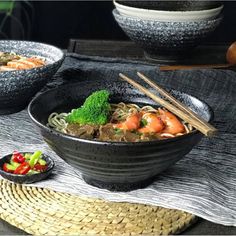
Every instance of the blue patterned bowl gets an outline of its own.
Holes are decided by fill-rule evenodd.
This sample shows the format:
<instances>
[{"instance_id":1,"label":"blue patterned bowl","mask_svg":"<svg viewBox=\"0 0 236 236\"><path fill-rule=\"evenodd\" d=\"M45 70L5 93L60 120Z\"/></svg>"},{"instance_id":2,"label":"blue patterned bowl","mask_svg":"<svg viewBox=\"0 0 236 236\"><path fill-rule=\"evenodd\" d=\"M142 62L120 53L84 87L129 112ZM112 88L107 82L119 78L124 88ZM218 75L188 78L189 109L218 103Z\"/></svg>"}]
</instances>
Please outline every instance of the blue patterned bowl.
<instances>
[{"instance_id":1,"label":"blue patterned bowl","mask_svg":"<svg viewBox=\"0 0 236 236\"><path fill-rule=\"evenodd\" d=\"M47 83L48 79L52 77L58 69L63 61L64 57L64 53L60 49L53 46L41 43L26 41L0 40L0 50L3 52L14 52L21 55L30 56L39 56L45 58L47 63L45 66L31 69L27 70L20 70L12 71L0 72L0 115L9 114L17 112L25 108L33 96Z\"/></svg>"},{"instance_id":2,"label":"blue patterned bowl","mask_svg":"<svg viewBox=\"0 0 236 236\"><path fill-rule=\"evenodd\" d=\"M149 20L140 19L139 17L133 17L121 15L115 8L113 11L113 15L115 19L126 34L138 45L143 48L147 56L147 57L155 59L177 59L186 57L190 53L192 49L198 45L215 30L222 20L222 16L212 19L208 20L194 21L189 21L179 22L175 21L169 22L165 21Z\"/></svg>"}]
</instances>

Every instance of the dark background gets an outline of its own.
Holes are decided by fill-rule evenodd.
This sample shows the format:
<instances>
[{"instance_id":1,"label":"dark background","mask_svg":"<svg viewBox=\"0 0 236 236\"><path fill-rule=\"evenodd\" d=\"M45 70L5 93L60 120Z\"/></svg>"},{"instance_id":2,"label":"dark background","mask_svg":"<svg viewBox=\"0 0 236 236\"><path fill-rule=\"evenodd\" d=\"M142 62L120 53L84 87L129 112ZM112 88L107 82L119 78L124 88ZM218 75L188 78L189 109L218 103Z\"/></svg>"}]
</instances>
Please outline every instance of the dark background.
<instances>
[{"instance_id":1,"label":"dark background","mask_svg":"<svg viewBox=\"0 0 236 236\"><path fill-rule=\"evenodd\" d=\"M25 39L45 42L56 45L62 48L66 48L70 38L89 39L105 39L128 40L128 38L116 23L112 15L112 10L114 7L112 1L26 1L27 5L23 1L19 1L14 13L19 19L21 21L24 28L24 35L22 34L21 29L15 22L11 23L8 27L7 37L15 39ZM230 42L236 40L236 1L224 1L224 19L219 27L207 41L215 43ZM27 13L27 18L25 13Z\"/></svg>"}]
</instances>

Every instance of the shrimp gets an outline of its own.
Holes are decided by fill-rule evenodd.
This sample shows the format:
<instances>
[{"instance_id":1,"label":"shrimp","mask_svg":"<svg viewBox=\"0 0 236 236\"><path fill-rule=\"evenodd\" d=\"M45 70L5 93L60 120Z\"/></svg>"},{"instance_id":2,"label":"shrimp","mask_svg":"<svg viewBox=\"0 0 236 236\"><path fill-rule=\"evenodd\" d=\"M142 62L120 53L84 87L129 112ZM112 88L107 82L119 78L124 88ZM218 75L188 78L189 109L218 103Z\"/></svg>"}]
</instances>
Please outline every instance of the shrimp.
<instances>
[{"instance_id":1,"label":"shrimp","mask_svg":"<svg viewBox=\"0 0 236 236\"><path fill-rule=\"evenodd\" d=\"M175 115L170 112L159 108L158 111L159 111L161 120L164 122L165 126L166 126L164 130L162 130L162 133L165 133L175 135L179 133L181 133L185 132L185 128L184 126Z\"/></svg>"},{"instance_id":2,"label":"shrimp","mask_svg":"<svg viewBox=\"0 0 236 236\"><path fill-rule=\"evenodd\" d=\"M145 114L141 117L148 123L145 125L146 126L137 130L141 133L158 133L162 131L165 127L165 126L162 120L156 115L158 114L152 113L143 113Z\"/></svg>"},{"instance_id":3,"label":"shrimp","mask_svg":"<svg viewBox=\"0 0 236 236\"><path fill-rule=\"evenodd\" d=\"M8 62L7 65L8 67L20 70L27 69L29 69L42 66L45 64L41 59L35 58L23 58L19 60L13 60Z\"/></svg>"},{"instance_id":4,"label":"shrimp","mask_svg":"<svg viewBox=\"0 0 236 236\"><path fill-rule=\"evenodd\" d=\"M115 124L114 126L115 128L119 128L125 130L136 130L138 129L140 125L141 117L139 113L134 113L136 114L133 114L127 117L125 121L121 123Z\"/></svg>"},{"instance_id":5,"label":"shrimp","mask_svg":"<svg viewBox=\"0 0 236 236\"><path fill-rule=\"evenodd\" d=\"M24 64L23 62L19 61L13 61L15 60L9 62L8 61L7 66L18 70L26 69L29 69L29 66Z\"/></svg>"},{"instance_id":6,"label":"shrimp","mask_svg":"<svg viewBox=\"0 0 236 236\"><path fill-rule=\"evenodd\" d=\"M26 61L29 62L33 63L35 67L39 67L45 65L45 63L42 59L34 57L30 57L32 58L27 58Z\"/></svg>"},{"instance_id":7,"label":"shrimp","mask_svg":"<svg viewBox=\"0 0 236 236\"><path fill-rule=\"evenodd\" d=\"M16 69L8 66L0 66L0 71L12 71Z\"/></svg>"}]
</instances>

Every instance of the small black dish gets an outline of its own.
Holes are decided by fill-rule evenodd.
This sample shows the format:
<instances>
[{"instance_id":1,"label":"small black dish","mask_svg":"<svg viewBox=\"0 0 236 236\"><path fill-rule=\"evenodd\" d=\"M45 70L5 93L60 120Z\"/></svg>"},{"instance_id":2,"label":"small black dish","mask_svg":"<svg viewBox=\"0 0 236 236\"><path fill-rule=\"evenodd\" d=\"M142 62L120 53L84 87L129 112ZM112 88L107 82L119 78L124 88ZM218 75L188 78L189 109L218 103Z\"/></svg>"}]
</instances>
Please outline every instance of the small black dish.
<instances>
[{"instance_id":1,"label":"small black dish","mask_svg":"<svg viewBox=\"0 0 236 236\"><path fill-rule=\"evenodd\" d=\"M9 163L12 156L12 154L10 154L3 156L0 160L0 175L4 178L13 182L23 184L28 184L40 181L48 177L51 173L53 169L55 164L52 158L44 154L42 158L47 162L47 166L48 166L46 171L37 174L27 175L22 175L14 174L6 172L2 169L4 163ZM34 154L31 152L21 152L22 154L29 153Z\"/></svg>"}]
</instances>

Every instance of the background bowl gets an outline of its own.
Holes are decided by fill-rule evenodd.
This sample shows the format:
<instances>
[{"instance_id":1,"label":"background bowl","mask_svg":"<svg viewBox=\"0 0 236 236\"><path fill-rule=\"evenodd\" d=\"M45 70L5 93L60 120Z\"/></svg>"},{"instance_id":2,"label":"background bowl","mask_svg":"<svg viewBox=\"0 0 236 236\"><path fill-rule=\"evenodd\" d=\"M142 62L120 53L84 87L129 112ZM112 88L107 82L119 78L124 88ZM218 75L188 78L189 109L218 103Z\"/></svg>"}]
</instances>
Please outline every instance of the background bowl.
<instances>
[{"instance_id":1,"label":"background bowl","mask_svg":"<svg viewBox=\"0 0 236 236\"><path fill-rule=\"evenodd\" d=\"M47 66L40 67L27 70L20 70L12 71L0 72L0 115L13 113L21 110L25 108L33 96L47 83L48 79L52 77L58 69L63 61L64 57L64 53L59 49L53 46L41 43L26 41L0 40L0 45L1 51L6 52L14 52L21 55L30 56L40 56L46 59Z\"/></svg>"},{"instance_id":2,"label":"background bowl","mask_svg":"<svg viewBox=\"0 0 236 236\"><path fill-rule=\"evenodd\" d=\"M126 34L138 45L143 48L148 58L157 59L182 59L190 54L192 49L204 41L216 28L220 24L222 17L220 16L215 19L198 21L174 22L165 22L153 20L147 20L141 19L137 17L130 17L122 15L114 8L113 13L115 19Z\"/></svg>"},{"instance_id":3,"label":"background bowl","mask_svg":"<svg viewBox=\"0 0 236 236\"><path fill-rule=\"evenodd\" d=\"M131 7L117 3L118 2L114 1L114 6L115 4L116 8L120 14L125 16L136 17L140 19L148 20L165 21L170 22L175 21L179 22L194 21L199 21L211 19L215 18L219 15L223 8L223 5L218 6L215 8L208 9L204 10L188 11L174 11L154 10L141 8Z\"/></svg>"},{"instance_id":4,"label":"background bowl","mask_svg":"<svg viewBox=\"0 0 236 236\"><path fill-rule=\"evenodd\" d=\"M221 1L172 1L133 1L119 0L118 3L123 5L132 7L148 9L153 10L175 11L197 11L210 9L219 7L222 4Z\"/></svg>"},{"instance_id":5,"label":"background bowl","mask_svg":"<svg viewBox=\"0 0 236 236\"><path fill-rule=\"evenodd\" d=\"M12 154L7 154L9 155L6 155L0 159L0 175L4 178L16 183L25 184L27 184L37 182L47 178L51 173L54 167L54 162L52 158L46 155L43 155L42 158L46 161L48 166L46 170L46 171L37 174L29 175L21 175L9 173L2 170L3 164L7 162L8 163L9 163L12 156ZM34 154L31 152L19 152L23 154L28 153Z\"/></svg>"},{"instance_id":6,"label":"background bowl","mask_svg":"<svg viewBox=\"0 0 236 236\"><path fill-rule=\"evenodd\" d=\"M72 109L82 105L86 97L96 90L107 88L111 93L111 102L117 103L121 101L135 103L143 105L148 104L156 106L155 102L145 96L125 82L112 82L88 81L60 87L46 92L34 98L29 105L28 110L30 116L33 121L38 127L44 139L47 143L60 157L73 166L80 170L86 182L93 185L114 190L128 190L142 187L151 182L156 175L162 172L179 160L193 148L201 139L202 135L197 131L175 138L157 141L129 143L123 142L106 142L82 139L67 135L48 128L46 125L48 117L52 112L68 112ZM189 95L176 91L172 91L173 95L196 112L207 121L211 120L212 115L211 111L207 104Z\"/></svg>"}]
</instances>

